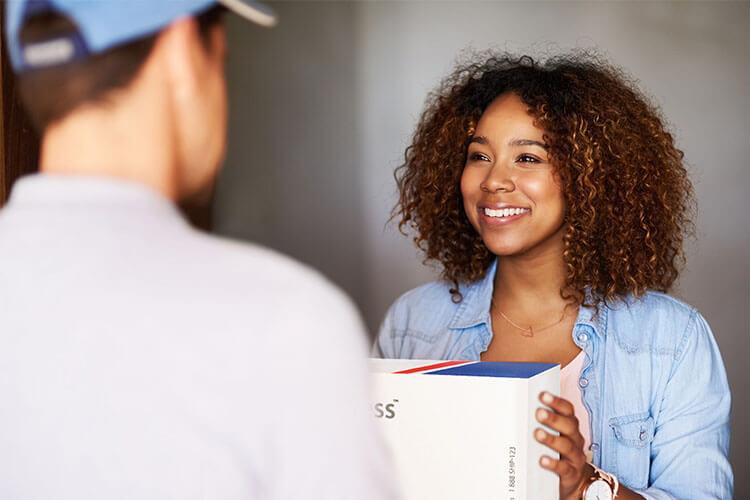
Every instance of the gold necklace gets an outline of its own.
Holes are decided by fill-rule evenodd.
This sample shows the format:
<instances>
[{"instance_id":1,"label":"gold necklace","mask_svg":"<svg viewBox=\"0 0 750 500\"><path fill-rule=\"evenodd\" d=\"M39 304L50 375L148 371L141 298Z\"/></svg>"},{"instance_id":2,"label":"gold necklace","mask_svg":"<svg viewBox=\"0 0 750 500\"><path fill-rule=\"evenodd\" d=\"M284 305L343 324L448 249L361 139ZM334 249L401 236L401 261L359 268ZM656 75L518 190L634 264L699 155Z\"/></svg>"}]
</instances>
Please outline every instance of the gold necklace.
<instances>
[{"instance_id":1,"label":"gold necklace","mask_svg":"<svg viewBox=\"0 0 750 500\"><path fill-rule=\"evenodd\" d=\"M563 309L560 319L555 322L551 324L538 329L534 330L530 324L528 328L522 327L513 321L501 311L494 304L494 297L491 301L491 306L493 310L496 310L499 315L509 324L522 332L522 336L529 337L534 337L535 334L553 327L557 325L562 322L566 315L567 307Z\"/></svg>"}]
</instances>

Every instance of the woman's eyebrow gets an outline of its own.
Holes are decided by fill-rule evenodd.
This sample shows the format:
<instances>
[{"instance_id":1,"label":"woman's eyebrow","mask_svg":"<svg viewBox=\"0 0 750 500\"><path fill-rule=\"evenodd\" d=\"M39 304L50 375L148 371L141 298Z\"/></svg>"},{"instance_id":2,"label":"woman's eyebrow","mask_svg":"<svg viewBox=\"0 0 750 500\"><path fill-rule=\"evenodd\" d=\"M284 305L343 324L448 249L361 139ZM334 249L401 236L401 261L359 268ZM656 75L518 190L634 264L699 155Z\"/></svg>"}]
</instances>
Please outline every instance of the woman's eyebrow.
<instances>
[{"instance_id":1,"label":"woman's eyebrow","mask_svg":"<svg viewBox=\"0 0 750 500\"><path fill-rule=\"evenodd\" d=\"M548 145L542 142L534 140L528 139L514 139L509 141L508 145L512 147L517 146L537 146L546 150L550 149ZM474 136L470 139L469 143L477 143L483 145L489 145L490 141L484 136Z\"/></svg>"},{"instance_id":2,"label":"woman's eyebrow","mask_svg":"<svg viewBox=\"0 0 750 500\"><path fill-rule=\"evenodd\" d=\"M549 146L542 142L534 140L526 139L514 139L507 144L510 146L538 146L548 151Z\"/></svg>"}]
</instances>

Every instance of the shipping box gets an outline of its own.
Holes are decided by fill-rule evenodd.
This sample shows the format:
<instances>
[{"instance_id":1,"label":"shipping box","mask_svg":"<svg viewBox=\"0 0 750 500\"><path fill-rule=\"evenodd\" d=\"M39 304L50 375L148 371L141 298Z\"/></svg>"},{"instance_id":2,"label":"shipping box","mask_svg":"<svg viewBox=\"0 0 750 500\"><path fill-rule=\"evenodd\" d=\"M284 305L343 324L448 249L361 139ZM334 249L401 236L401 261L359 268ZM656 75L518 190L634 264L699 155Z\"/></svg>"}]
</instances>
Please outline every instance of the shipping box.
<instances>
[{"instance_id":1,"label":"shipping box","mask_svg":"<svg viewBox=\"0 0 750 500\"><path fill-rule=\"evenodd\" d=\"M558 498L558 476L540 467L539 459L544 454L557 458L555 452L534 440L532 433L538 426L534 414L541 405L537 396L543 391L559 394L559 365L535 363L512 363L371 359L370 364L373 377L373 411L392 454L404 500L544 500Z\"/></svg>"}]
</instances>

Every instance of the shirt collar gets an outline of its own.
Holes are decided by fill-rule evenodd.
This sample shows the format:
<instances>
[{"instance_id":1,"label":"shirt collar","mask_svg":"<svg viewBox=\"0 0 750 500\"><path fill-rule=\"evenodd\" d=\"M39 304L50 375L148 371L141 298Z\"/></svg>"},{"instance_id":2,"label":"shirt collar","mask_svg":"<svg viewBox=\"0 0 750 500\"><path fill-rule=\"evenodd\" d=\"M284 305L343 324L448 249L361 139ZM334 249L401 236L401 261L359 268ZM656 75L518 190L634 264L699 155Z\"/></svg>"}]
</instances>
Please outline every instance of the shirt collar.
<instances>
[{"instance_id":1,"label":"shirt collar","mask_svg":"<svg viewBox=\"0 0 750 500\"><path fill-rule=\"evenodd\" d=\"M494 279L497 268L497 259L494 259L484 277L474 282L464 285L463 292L463 299L458 309L454 315L449 325L449 329L466 329L483 324L490 326L489 314L494 286ZM576 322L575 327L584 326L590 327L597 335L603 336L606 331L607 305L601 304L598 316L593 307L580 307ZM587 302L590 302L590 294L587 290Z\"/></svg>"},{"instance_id":2,"label":"shirt collar","mask_svg":"<svg viewBox=\"0 0 750 500\"><path fill-rule=\"evenodd\" d=\"M64 207L67 211L79 209L88 212L107 213L108 216L122 215L132 218L147 216L150 220L159 219L169 219L185 225L184 220L174 203L155 190L143 184L107 176L54 174L38 173L22 177L14 184L6 208L11 210L38 207Z\"/></svg>"},{"instance_id":3,"label":"shirt collar","mask_svg":"<svg viewBox=\"0 0 750 500\"><path fill-rule=\"evenodd\" d=\"M594 307L584 306L579 307L579 312L576 320L575 327L586 326L592 329L594 333L602 337L606 334L606 328L608 308L606 304L602 303L599 307L599 311L597 315ZM586 302L591 303L591 294L587 289L586 294Z\"/></svg>"},{"instance_id":4,"label":"shirt collar","mask_svg":"<svg viewBox=\"0 0 750 500\"><path fill-rule=\"evenodd\" d=\"M489 325L489 313L494 285L494 281L497 265L497 259L495 259L487 270L483 278L474 282L464 285L463 299L459 307L449 325L450 329L466 329L483 323Z\"/></svg>"}]
</instances>

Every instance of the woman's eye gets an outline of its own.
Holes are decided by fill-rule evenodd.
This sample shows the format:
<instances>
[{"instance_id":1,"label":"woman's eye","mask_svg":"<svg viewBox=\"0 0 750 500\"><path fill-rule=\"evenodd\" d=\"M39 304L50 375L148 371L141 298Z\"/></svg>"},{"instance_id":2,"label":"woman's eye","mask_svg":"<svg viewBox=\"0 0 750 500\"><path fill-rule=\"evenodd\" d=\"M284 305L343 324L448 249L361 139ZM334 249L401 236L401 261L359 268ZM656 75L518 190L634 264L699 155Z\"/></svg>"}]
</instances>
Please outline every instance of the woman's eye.
<instances>
[{"instance_id":1,"label":"woman's eye","mask_svg":"<svg viewBox=\"0 0 750 500\"><path fill-rule=\"evenodd\" d=\"M469 154L469 159L472 161L489 161L489 158L485 155L482 153L474 152Z\"/></svg>"},{"instance_id":2,"label":"woman's eye","mask_svg":"<svg viewBox=\"0 0 750 500\"><path fill-rule=\"evenodd\" d=\"M518 157L516 161L522 163L540 163L541 161L540 159L534 156L526 154L523 154Z\"/></svg>"}]
</instances>

